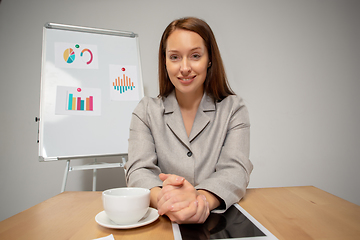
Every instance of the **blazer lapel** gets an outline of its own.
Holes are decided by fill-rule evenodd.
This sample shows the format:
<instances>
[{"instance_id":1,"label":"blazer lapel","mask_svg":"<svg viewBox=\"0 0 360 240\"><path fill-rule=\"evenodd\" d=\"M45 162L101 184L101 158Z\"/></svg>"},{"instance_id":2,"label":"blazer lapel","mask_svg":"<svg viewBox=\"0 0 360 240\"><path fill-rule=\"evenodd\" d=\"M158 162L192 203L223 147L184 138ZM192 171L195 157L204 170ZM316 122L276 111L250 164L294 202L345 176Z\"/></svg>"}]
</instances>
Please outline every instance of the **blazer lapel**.
<instances>
[{"instance_id":1,"label":"blazer lapel","mask_svg":"<svg viewBox=\"0 0 360 240\"><path fill-rule=\"evenodd\" d=\"M208 116L208 112L212 112L216 110L214 100L205 93L202 99L193 124L190 135L189 140L189 142L192 142L206 127L210 122L210 117Z\"/></svg>"},{"instance_id":2,"label":"blazer lapel","mask_svg":"<svg viewBox=\"0 0 360 240\"><path fill-rule=\"evenodd\" d=\"M180 109L175 96L175 90L170 94L163 100L165 109L164 114L165 121L167 125L180 141L190 150L191 150L190 146L190 142L194 140L206 127L210 122L211 118L208 115L209 112L213 112L216 109L214 101L211 97L206 94L205 93L202 99L194 121L190 135L190 137L187 136L181 113Z\"/></svg>"},{"instance_id":3,"label":"blazer lapel","mask_svg":"<svg viewBox=\"0 0 360 240\"><path fill-rule=\"evenodd\" d=\"M165 121L167 125L180 141L190 150L190 144L188 136L187 136L181 113L180 109L177 102L175 95L175 91L172 92L172 93L167 96L164 100L164 109L165 107L164 115Z\"/></svg>"}]
</instances>

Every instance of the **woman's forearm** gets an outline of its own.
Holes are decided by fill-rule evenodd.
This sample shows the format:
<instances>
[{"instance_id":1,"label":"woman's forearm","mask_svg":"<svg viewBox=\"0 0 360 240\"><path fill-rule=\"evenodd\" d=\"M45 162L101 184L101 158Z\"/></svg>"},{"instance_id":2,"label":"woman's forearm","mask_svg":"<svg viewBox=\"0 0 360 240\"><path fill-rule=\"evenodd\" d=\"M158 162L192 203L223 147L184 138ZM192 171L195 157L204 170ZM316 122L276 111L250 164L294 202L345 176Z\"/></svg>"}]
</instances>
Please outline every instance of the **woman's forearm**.
<instances>
[{"instance_id":1,"label":"woman's forearm","mask_svg":"<svg viewBox=\"0 0 360 240\"><path fill-rule=\"evenodd\" d=\"M198 190L197 190L199 194L204 195L206 198L206 200L209 204L209 209L210 211L220 206L220 202L217 196L216 196L210 192L205 190L200 189Z\"/></svg>"}]
</instances>

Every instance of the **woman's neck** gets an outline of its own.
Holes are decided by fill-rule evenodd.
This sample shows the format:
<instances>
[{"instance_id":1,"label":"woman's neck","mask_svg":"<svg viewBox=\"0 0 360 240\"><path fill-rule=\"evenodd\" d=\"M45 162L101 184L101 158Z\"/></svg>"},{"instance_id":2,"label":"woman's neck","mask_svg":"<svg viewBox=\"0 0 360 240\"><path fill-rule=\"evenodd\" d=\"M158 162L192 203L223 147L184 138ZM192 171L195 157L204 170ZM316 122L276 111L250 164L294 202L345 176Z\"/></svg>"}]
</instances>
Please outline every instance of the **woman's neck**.
<instances>
[{"instance_id":1,"label":"woman's neck","mask_svg":"<svg viewBox=\"0 0 360 240\"><path fill-rule=\"evenodd\" d=\"M176 98L178 102L179 106L181 110L190 111L197 111L203 96L203 91L200 92L196 94L184 94L180 92L175 90Z\"/></svg>"},{"instance_id":2,"label":"woman's neck","mask_svg":"<svg viewBox=\"0 0 360 240\"><path fill-rule=\"evenodd\" d=\"M190 137L191 130L194 122L195 120L196 114L201 101L203 95L203 91L200 92L196 94L193 93L189 94L184 94L176 90L175 95L176 93L176 98L178 102L182 116L186 132L188 137Z\"/></svg>"}]
</instances>

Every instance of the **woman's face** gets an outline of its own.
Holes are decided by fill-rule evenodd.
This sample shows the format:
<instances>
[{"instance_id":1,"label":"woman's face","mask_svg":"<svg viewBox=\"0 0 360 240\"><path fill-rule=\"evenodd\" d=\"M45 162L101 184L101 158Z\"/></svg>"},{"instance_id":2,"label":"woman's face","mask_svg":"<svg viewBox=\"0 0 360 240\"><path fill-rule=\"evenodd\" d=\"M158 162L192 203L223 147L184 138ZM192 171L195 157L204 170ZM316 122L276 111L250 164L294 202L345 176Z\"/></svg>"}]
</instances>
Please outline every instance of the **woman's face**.
<instances>
[{"instance_id":1,"label":"woman's face","mask_svg":"<svg viewBox=\"0 0 360 240\"><path fill-rule=\"evenodd\" d=\"M198 94L202 96L204 88L203 89L203 84L206 78L207 70L209 63L208 51L205 46L204 41L200 35L194 32L190 31L178 29L171 33L167 40L166 51L166 66L168 75L175 88L177 94Z\"/></svg>"}]
</instances>

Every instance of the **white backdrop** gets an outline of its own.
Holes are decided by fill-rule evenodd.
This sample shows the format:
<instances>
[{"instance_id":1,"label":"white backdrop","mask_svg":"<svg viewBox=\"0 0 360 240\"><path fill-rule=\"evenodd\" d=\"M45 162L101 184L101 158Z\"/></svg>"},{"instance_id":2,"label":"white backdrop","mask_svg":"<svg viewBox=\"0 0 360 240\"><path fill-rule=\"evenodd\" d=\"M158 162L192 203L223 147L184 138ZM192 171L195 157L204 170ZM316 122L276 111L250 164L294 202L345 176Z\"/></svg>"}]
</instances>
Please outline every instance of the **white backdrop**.
<instances>
[{"instance_id":1,"label":"white backdrop","mask_svg":"<svg viewBox=\"0 0 360 240\"><path fill-rule=\"evenodd\" d=\"M194 16L202 18L210 24L217 38L232 88L245 99L250 113L251 127L251 159L254 165L254 170L251 176L250 187L266 187L312 185L359 205L360 201L360 160L360 106L360 45L360 2L347 0L316 0L308 1L268 0L217 1L199 0L126 1L114 0L101 1L89 0L2 0L0 6L0 107L2 111L0 119L0 221L59 193L66 162L38 162L37 127L34 118L39 115L40 77L42 37L42 27L47 22L52 22L109 29L132 31L139 34L145 95L154 96L158 95L157 78L157 54L160 37L167 24L175 18L186 16ZM91 190L91 172L74 172L69 175L67 190ZM99 189L124 185L123 172L115 169L105 173L99 170Z\"/></svg>"}]
</instances>

